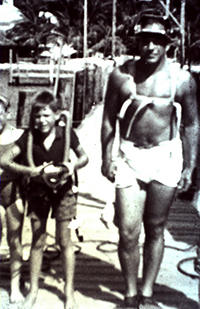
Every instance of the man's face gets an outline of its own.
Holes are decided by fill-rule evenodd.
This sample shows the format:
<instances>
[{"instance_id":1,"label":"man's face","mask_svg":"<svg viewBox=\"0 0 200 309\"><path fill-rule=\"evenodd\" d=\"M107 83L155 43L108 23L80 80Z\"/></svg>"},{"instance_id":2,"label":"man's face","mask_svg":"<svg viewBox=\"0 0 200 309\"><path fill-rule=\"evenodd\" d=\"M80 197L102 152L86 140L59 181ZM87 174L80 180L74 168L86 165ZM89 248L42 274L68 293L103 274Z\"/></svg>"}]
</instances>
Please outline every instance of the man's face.
<instances>
[{"instance_id":1,"label":"man's face","mask_svg":"<svg viewBox=\"0 0 200 309\"><path fill-rule=\"evenodd\" d=\"M149 30L149 32L145 31L145 32L141 34L139 47L140 49L140 54L141 58L145 60L145 62L151 64L159 62L161 59L165 57L167 48L167 41L165 37L165 36L160 33L159 34L159 30L164 30L164 29L163 25L159 24L150 24L152 25L147 25L144 30ZM157 32L152 32L155 31Z\"/></svg>"}]
</instances>

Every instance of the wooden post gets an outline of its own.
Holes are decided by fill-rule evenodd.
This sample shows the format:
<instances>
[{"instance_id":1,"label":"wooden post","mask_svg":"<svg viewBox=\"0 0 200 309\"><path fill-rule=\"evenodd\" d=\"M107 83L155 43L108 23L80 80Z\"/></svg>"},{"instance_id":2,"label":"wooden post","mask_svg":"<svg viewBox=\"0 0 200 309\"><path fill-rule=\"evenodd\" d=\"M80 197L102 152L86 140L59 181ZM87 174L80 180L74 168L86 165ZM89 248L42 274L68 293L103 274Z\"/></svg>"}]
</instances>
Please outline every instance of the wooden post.
<instances>
[{"instance_id":1,"label":"wooden post","mask_svg":"<svg viewBox=\"0 0 200 309\"><path fill-rule=\"evenodd\" d=\"M112 59L114 59L115 55L115 47L116 39L115 35L116 31L116 1L118 0L113 0L113 4L112 17Z\"/></svg>"},{"instance_id":2,"label":"wooden post","mask_svg":"<svg viewBox=\"0 0 200 309\"><path fill-rule=\"evenodd\" d=\"M185 62L185 0L181 0L181 14L180 18L181 28L181 66L182 68Z\"/></svg>"},{"instance_id":3,"label":"wooden post","mask_svg":"<svg viewBox=\"0 0 200 309\"><path fill-rule=\"evenodd\" d=\"M61 63L62 59L62 53L64 42L63 38L61 38L60 49L60 53L58 61L58 64L56 76L54 88L54 96L56 97L57 95L58 87L60 72Z\"/></svg>"},{"instance_id":4,"label":"wooden post","mask_svg":"<svg viewBox=\"0 0 200 309\"><path fill-rule=\"evenodd\" d=\"M84 0L84 40L83 53L83 57L86 58L87 56L87 0Z\"/></svg>"},{"instance_id":5,"label":"wooden post","mask_svg":"<svg viewBox=\"0 0 200 309\"><path fill-rule=\"evenodd\" d=\"M172 19L179 28L181 28L181 25L178 21L170 11L170 9L169 11L167 7L162 0L158 0L159 2L167 12L167 13Z\"/></svg>"},{"instance_id":6,"label":"wooden post","mask_svg":"<svg viewBox=\"0 0 200 309\"><path fill-rule=\"evenodd\" d=\"M166 17L169 17L170 5L170 0L166 0Z\"/></svg>"},{"instance_id":7,"label":"wooden post","mask_svg":"<svg viewBox=\"0 0 200 309\"><path fill-rule=\"evenodd\" d=\"M188 56L187 54L188 62L188 69L190 72L191 68L191 54L190 50L191 42L191 25L189 21L188 23L187 29L188 37L188 43L187 52Z\"/></svg>"},{"instance_id":8,"label":"wooden post","mask_svg":"<svg viewBox=\"0 0 200 309\"><path fill-rule=\"evenodd\" d=\"M9 83L12 83L13 81L13 70L12 66L13 62L13 52L12 48L9 48L9 66L10 70L9 79Z\"/></svg>"},{"instance_id":9,"label":"wooden post","mask_svg":"<svg viewBox=\"0 0 200 309\"><path fill-rule=\"evenodd\" d=\"M86 62L87 54L87 14L87 0L84 0L84 38L83 55L85 63L84 69L83 84L83 93L82 110L82 117L80 118L83 118L85 114L86 95L86 83L87 75L86 77L87 60Z\"/></svg>"}]
</instances>

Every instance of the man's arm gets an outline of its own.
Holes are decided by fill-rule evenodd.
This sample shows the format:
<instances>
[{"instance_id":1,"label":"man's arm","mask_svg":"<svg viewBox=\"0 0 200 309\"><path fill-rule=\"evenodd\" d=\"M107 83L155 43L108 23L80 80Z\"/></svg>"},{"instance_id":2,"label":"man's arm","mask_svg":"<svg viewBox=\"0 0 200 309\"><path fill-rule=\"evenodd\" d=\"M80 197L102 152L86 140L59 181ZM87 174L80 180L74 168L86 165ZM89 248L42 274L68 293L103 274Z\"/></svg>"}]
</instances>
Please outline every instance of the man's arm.
<instances>
[{"instance_id":1,"label":"man's arm","mask_svg":"<svg viewBox=\"0 0 200 309\"><path fill-rule=\"evenodd\" d=\"M114 182L115 178L114 172L115 168L112 162L112 150L115 133L116 122L118 106L119 99L120 85L118 79L119 79L118 74L118 69L115 69L110 75L108 82L107 88L104 105L103 118L101 132L102 155L102 174L106 177L111 181Z\"/></svg>"},{"instance_id":2,"label":"man's arm","mask_svg":"<svg viewBox=\"0 0 200 309\"><path fill-rule=\"evenodd\" d=\"M102 174L106 177L111 181L114 182L115 169L115 165L112 161L112 156L113 144L115 136L117 115L124 101L128 99L132 95L136 93L136 88L133 77L134 71L134 60L129 60L121 66L114 69L109 78L108 83L105 99L105 103L104 107L102 127L101 133L102 153Z\"/></svg>"},{"instance_id":3,"label":"man's arm","mask_svg":"<svg viewBox=\"0 0 200 309\"><path fill-rule=\"evenodd\" d=\"M197 99L197 90L196 81L190 73L186 71L181 71L181 75L180 75L178 92L180 96L180 102L182 106L182 111L183 129L182 136L183 150L184 168L182 174L181 180L179 184L179 189L188 190L189 187L192 181L192 174L193 170L196 165L196 161L198 138L198 122Z\"/></svg>"}]
</instances>

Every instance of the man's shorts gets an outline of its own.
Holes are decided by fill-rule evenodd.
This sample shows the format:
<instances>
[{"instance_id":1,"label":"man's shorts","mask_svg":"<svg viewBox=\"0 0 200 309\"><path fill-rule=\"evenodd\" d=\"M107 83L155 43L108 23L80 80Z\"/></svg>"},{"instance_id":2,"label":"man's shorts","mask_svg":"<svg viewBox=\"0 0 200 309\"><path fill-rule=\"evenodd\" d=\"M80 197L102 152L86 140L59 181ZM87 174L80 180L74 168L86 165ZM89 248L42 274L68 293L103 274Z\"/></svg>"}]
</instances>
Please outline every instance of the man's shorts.
<instances>
[{"instance_id":1,"label":"man's shorts","mask_svg":"<svg viewBox=\"0 0 200 309\"><path fill-rule=\"evenodd\" d=\"M77 203L76 196L72 190L72 183L70 180L55 192L52 188L49 187L44 184L33 182L30 183L28 189L28 213L27 213L30 218L37 219L47 219L50 211L52 208L52 213L51 217L56 219L58 221L72 220L76 215L77 209L76 205Z\"/></svg>"},{"instance_id":2,"label":"man's shorts","mask_svg":"<svg viewBox=\"0 0 200 309\"><path fill-rule=\"evenodd\" d=\"M158 145L148 149L135 147L132 142L127 141L122 139L120 145L120 152L121 154L117 162L117 167L115 183L116 187L120 188L124 188L132 185L135 179L141 180L143 182L147 184L153 181L157 181L162 184L171 187L176 187L180 180L183 166L182 143L179 138L175 138L175 139L168 141L163 142Z\"/></svg>"}]
</instances>

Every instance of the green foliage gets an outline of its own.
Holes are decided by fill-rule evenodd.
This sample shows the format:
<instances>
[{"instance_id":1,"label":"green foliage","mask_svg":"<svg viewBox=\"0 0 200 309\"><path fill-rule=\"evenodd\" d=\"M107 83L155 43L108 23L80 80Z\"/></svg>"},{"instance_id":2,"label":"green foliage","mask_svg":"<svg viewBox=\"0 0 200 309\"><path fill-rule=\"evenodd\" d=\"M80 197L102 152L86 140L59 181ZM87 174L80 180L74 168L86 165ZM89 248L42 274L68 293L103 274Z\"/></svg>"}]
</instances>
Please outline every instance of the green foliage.
<instances>
[{"instance_id":1,"label":"green foliage","mask_svg":"<svg viewBox=\"0 0 200 309\"><path fill-rule=\"evenodd\" d=\"M21 11L25 17L25 18L20 21L11 29L6 32L6 37L14 42L21 47L27 47L32 48L35 62L37 62L38 57L39 53L39 46L41 45L45 46L48 38L53 35L51 30L55 29L55 25L51 24L50 20L46 19L44 15L39 16L39 12L45 10L45 5L43 4L39 5L35 3L30 0L21 0Z\"/></svg>"},{"instance_id":2,"label":"green foliage","mask_svg":"<svg viewBox=\"0 0 200 309\"><path fill-rule=\"evenodd\" d=\"M19 26L17 25L14 30L15 34L7 37L22 45L31 44L37 46L41 43L44 44L46 38L52 30L52 26L47 21L37 17L40 10L52 12L59 20L59 26L56 31L62 33L67 43L70 44L79 51L79 56L82 56L83 42L83 29L84 7L84 0L14 0L15 5L20 8L25 15L27 20ZM87 23L88 35L88 49L103 52L105 56L111 54L112 26L112 16L113 0L87 0L88 4L88 19ZM165 11L159 0L151 0L147 1L141 0L117 0L117 13L116 18L117 22L116 29L116 38L117 50L125 51L129 53L135 53L137 46L134 36L134 26L138 13L147 8L155 8ZM189 25L190 29L191 46L197 45L197 50L200 38L200 0L186 0L186 10L185 14L186 26L186 45L190 43L187 41ZM170 11L180 23L180 16L181 0L170 0ZM171 19L173 27L178 29L176 24ZM161 2L166 3L164 0Z\"/></svg>"}]
</instances>

